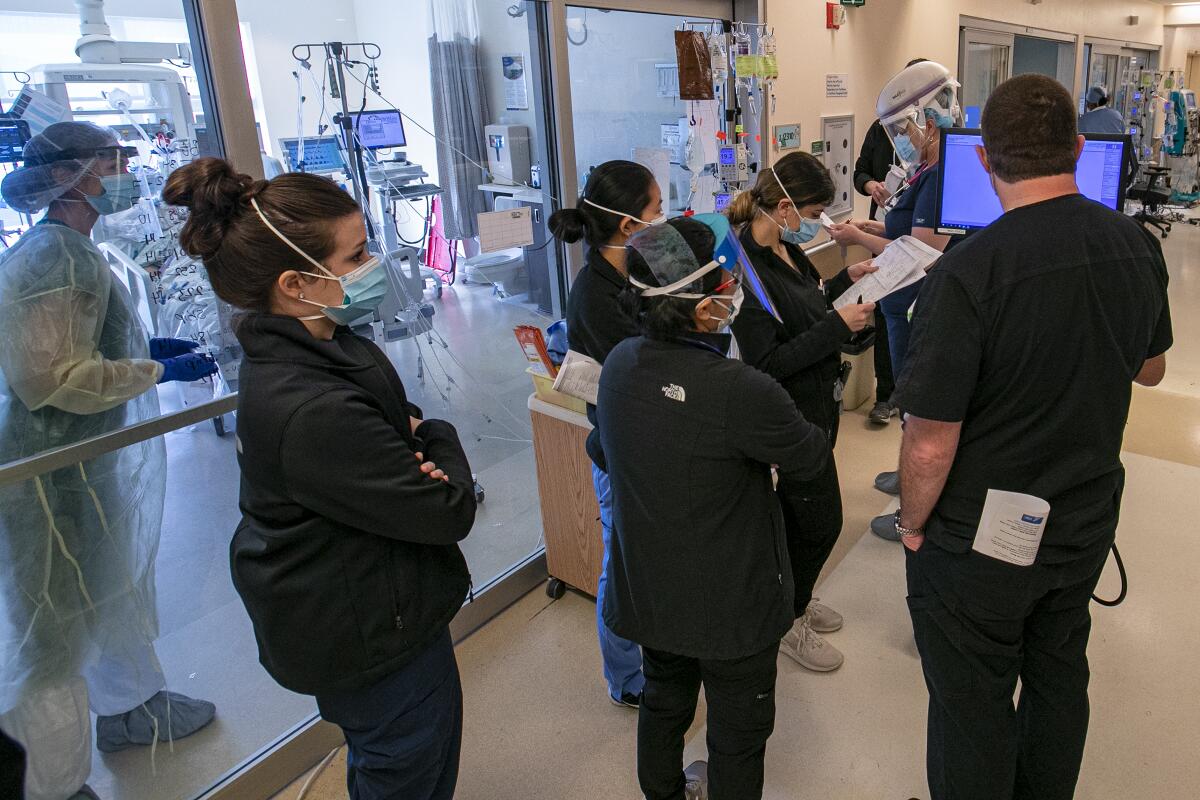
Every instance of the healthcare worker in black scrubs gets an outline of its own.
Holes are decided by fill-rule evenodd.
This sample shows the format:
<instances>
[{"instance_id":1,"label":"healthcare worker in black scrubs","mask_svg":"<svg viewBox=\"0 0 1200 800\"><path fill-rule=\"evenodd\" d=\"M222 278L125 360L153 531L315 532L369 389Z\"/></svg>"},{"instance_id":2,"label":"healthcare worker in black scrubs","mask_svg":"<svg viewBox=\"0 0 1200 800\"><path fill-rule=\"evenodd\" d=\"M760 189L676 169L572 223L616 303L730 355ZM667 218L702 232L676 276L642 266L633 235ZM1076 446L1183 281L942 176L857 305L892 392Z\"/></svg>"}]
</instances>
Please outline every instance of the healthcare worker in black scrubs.
<instances>
[{"instance_id":1,"label":"healthcare worker in black scrubs","mask_svg":"<svg viewBox=\"0 0 1200 800\"><path fill-rule=\"evenodd\" d=\"M867 263L850 266L826 284L800 247L820 230L819 215L834 198L833 182L824 164L808 153L792 153L761 172L754 187L735 198L727 214L774 307L770 310L751 293L732 328L743 360L781 382L804 417L824 430L831 450L822 473L809 481L782 474L777 490L782 505L795 590L794 608L796 623L782 641L781 650L809 670L824 672L836 669L844 662L842 654L818 634L840 630L844 621L838 612L813 600L812 593L819 574L841 532L843 517L839 481L832 450L838 436L841 346L873 325L875 303L852 304L833 312L830 302L875 268Z\"/></svg>"},{"instance_id":2,"label":"healthcare worker in black scrubs","mask_svg":"<svg viewBox=\"0 0 1200 800\"><path fill-rule=\"evenodd\" d=\"M620 305L619 297L627 282L625 242L637 231L662 222L662 194L651 172L644 166L630 161L612 160L592 169L577 207L558 210L548 220L554 236L569 244L582 240L588 244L586 262L572 284L567 306L568 339L572 350L603 364L611 350L624 339L639 334L635 319ZM614 634L604 622L601 612L607 587L608 550L612 534L612 497L610 481L599 445L596 406L588 405L587 413L593 427L587 441L587 452L593 463L593 482L600 513L605 551L597 593L597 631L603 669L610 700L618 706L637 708L644 682L640 647Z\"/></svg>"}]
</instances>

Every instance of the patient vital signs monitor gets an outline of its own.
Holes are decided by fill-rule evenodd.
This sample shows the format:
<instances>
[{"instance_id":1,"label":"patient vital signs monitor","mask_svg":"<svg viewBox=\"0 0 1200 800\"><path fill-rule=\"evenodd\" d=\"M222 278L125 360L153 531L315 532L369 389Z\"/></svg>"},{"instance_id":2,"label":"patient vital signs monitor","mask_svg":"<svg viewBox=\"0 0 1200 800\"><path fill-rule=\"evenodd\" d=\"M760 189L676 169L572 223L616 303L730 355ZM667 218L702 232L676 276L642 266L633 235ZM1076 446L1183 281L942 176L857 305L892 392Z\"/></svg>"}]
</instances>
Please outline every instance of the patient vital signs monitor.
<instances>
[{"instance_id":1,"label":"patient vital signs monitor","mask_svg":"<svg viewBox=\"0 0 1200 800\"><path fill-rule=\"evenodd\" d=\"M991 185L989 176L980 163L975 148L983 143L979 129L950 128L942 131L937 207L937 232L941 234L962 234L988 225L1004 213ZM1077 163L1076 180L1082 194L1115 210L1123 210L1127 188L1130 147L1129 137L1121 134L1084 134L1086 140L1083 151Z\"/></svg>"}]
</instances>

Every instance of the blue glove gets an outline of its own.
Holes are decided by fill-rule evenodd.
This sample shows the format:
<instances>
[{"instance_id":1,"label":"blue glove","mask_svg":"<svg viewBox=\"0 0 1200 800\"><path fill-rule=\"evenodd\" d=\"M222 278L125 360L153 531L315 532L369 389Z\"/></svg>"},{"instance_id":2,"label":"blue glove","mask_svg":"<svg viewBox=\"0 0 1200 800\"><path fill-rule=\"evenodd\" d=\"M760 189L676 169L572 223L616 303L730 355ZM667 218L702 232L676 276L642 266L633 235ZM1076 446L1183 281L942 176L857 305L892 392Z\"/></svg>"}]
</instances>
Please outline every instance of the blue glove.
<instances>
[{"instance_id":1,"label":"blue glove","mask_svg":"<svg viewBox=\"0 0 1200 800\"><path fill-rule=\"evenodd\" d=\"M186 353L179 356L163 359L154 359L164 366L162 377L157 382L162 383L174 381L190 382L198 380L216 373L218 369L216 362L207 355L194 353Z\"/></svg>"},{"instance_id":2,"label":"blue glove","mask_svg":"<svg viewBox=\"0 0 1200 800\"><path fill-rule=\"evenodd\" d=\"M150 354L151 359L159 361L184 355L190 353L199 347L199 343L190 340L171 338L151 338L149 342Z\"/></svg>"}]
</instances>

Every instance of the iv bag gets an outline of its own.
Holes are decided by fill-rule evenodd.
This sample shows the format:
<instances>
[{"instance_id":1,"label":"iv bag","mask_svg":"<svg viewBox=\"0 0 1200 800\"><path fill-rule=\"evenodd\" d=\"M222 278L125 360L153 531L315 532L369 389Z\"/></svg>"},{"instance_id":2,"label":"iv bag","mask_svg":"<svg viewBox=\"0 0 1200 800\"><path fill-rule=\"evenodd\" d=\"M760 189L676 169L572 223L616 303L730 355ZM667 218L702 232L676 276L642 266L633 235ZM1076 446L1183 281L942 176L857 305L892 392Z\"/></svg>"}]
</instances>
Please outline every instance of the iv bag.
<instances>
[{"instance_id":1,"label":"iv bag","mask_svg":"<svg viewBox=\"0 0 1200 800\"><path fill-rule=\"evenodd\" d=\"M682 31L678 30L674 32L679 78L679 97L683 100L710 100L714 98L713 80L709 48L700 31Z\"/></svg>"}]
</instances>

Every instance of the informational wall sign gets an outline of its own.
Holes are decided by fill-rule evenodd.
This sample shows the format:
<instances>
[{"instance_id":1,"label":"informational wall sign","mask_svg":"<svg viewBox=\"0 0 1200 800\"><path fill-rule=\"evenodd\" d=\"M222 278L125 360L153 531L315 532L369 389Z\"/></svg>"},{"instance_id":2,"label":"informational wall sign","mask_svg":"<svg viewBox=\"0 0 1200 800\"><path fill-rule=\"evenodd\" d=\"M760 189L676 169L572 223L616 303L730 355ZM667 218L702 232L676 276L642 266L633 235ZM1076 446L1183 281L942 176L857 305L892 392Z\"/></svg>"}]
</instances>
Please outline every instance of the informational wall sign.
<instances>
[{"instance_id":1,"label":"informational wall sign","mask_svg":"<svg viewBox=\"0 0 1200 800\"><path fill-rule=\"evenodd\" d=\"M826 74L826 98L847 98L849 95L849 75L845 73L838 74Z\"/></svg>"},{"instance_id":2,"label":"informational wall sign","mask_svg":"<svg viewBox=\"0 0 1200 800\"><path fill-rule=\"evenodd\" d=\"M507 54L502 56L502 72L504 80L506 110L525 110L529 108L527 85L526 85L524 65L524 56L520 54Z\"/></svg>"}]
</instances>

